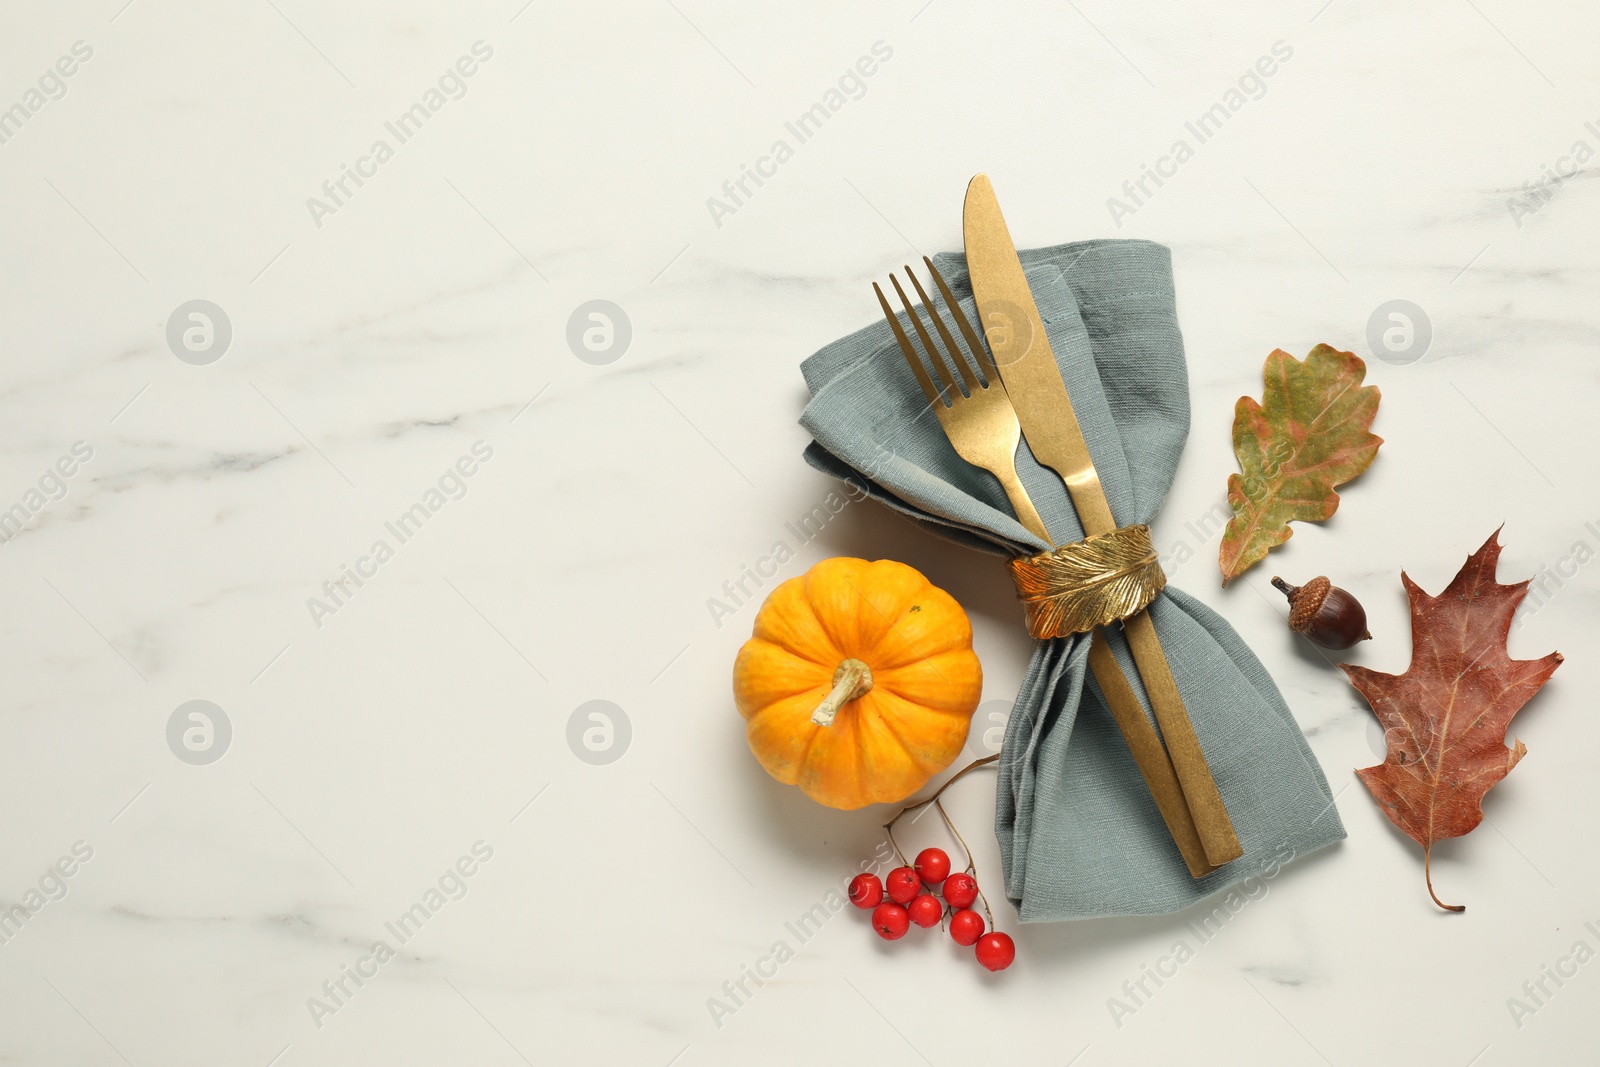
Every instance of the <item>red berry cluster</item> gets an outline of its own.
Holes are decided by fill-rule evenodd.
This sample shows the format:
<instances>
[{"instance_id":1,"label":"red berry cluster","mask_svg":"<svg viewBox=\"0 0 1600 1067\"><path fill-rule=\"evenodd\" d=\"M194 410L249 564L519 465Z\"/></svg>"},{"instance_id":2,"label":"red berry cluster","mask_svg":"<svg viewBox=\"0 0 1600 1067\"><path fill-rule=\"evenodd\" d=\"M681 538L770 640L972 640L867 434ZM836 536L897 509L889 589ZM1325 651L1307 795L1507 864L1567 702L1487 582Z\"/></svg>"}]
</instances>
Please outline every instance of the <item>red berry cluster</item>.
<instances>
[{"instance_id":1,"label":"red berry cluster","mask_svg":"<svg viewBox=\"0 0 1600 1067\"><path fill-rule=\"evenodd\" d=\"M927 848L918 854L912 866L897 867L888 874L886 883L870 872L857 875L849 885L849 898L858 909L872 909L871 923L878 935L889 942L905 936L911 923L927 929L939 924L949 910L949 931L952 939L962 946L975 946L977 962L990 971L1001 971L1014 962L1015 948L1012 938L1002 932L985 932L985 920L972 907L979 897L978 883L971 873L950 873L950 858L942 848ZM930 891L935 888L942 889L943 903Z\"/></svg>"}]
</instances>

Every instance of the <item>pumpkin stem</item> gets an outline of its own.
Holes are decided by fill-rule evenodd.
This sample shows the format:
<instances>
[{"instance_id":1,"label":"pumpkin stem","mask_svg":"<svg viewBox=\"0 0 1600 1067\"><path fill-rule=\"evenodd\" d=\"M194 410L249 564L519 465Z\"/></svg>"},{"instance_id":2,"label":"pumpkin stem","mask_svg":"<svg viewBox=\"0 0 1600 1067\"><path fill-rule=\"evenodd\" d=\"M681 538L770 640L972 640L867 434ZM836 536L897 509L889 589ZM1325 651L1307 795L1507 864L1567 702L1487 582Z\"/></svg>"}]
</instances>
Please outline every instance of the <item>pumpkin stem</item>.
<instances>
[{"instance_id":1,"label":"pumpkin stem","mask_svg":"<svg viewBox=\"0 0 1600 1067\"><path fill-rule=\"evenodd\" d=\"M846 658L840 664L833 677L833 688L811 715L811 722L819 726L827 727L832 724L838 711L845 703L860 698L872 689L873 681L870 667L862 661L852 658Z\"/></svg>"}]
</instances>

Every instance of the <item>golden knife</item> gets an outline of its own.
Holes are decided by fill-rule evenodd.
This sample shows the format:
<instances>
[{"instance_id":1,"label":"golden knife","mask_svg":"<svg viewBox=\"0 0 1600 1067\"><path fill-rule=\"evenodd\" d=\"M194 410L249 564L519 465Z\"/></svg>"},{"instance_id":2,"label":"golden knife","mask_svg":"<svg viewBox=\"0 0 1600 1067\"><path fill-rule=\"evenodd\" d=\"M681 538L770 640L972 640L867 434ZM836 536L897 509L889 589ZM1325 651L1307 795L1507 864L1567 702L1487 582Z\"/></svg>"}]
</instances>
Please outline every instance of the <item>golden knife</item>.
<instances>
[{"instance_id":1,"label":"golden knife","mask_svg":"<svg viewBox=\"0 0 1600 1067\"><path fill-rule=\"evenodd\" d=\"M973 177L965 198L963 219L967 265L980 318L1003 382L1020 419L1023 435L1036 459L1061 476L1087 536L1113 533L1117 527L1003 216L986 174ZM1142 611L1124 620L1124 630L1209 863L1219 866L1239 857L1243 851L1192 726L1148 612Z\"/></svg>"}]
</instances>

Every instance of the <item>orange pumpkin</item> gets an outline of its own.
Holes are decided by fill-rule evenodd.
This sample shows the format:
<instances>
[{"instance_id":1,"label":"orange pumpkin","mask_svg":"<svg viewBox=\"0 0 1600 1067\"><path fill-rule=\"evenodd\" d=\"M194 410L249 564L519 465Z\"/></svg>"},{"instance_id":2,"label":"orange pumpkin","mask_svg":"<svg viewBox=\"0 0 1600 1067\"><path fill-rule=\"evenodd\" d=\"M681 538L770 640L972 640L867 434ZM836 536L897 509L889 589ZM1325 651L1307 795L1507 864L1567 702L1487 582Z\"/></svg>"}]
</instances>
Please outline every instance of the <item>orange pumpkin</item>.
<instances>
[{"instance_id":1,"label":"orange pumpkin","mask_svg":"<svg viewBox=\"0 0 1600 1067\"><path fill-rule=\"evenodd\" d=\"M756 617L753 637L742 647L734 667L734 694L753 753L774 779L798 786L815 801L841 810L903 800L952 763L966 738L971 717L980 699L982 677L968 618L953 598L906 564L839 557L822 561L802 576L784 581L767 598Z\"/></svg>"}]
</instances>

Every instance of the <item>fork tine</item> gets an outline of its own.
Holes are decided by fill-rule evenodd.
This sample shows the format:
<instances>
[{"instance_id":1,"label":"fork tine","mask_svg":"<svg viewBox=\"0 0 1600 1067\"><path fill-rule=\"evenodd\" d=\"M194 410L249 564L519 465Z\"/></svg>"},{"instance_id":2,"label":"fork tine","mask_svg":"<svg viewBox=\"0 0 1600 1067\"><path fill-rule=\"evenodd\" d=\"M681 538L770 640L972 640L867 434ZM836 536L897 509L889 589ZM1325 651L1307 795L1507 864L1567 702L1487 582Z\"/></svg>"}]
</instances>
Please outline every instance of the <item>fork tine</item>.
<instances>
[{"instance_id":1,"label":"fork tine","mask_svg":"<svg viewBox=\"0 0 1600 1067\"><path fill-rule=\"evenodd\" d=\"M874 281L873 288L885 316L907 361L920 385L929 404L942 404L939 394L894 312L891 308L878 284Z\"/></svg>"},{"instance_id":2,"label":"fork tine","mask_svg":"<svg viewBox=\"0 0 1600 1067\"><path fill-rule=\"evenodd\" d=\"M937 309L908 264L904 268L922 303L924 309L932 319L950 361L957 369L969 395L983 386L975 376L968 361L961 353Z\"/></svg>"},{"instance_id":3,"label":"fork tine","mask_svg":"<svg viewBox=\"0 0 1600 1067\"><path fill-rule=\"evenodd\" d=\"M985 344L980 340L945 280L929 258L924 256L924 261L936 283L946 304L956 321L988 383L994 386L999 380L999 375Z\"/></svg>"},{"instance_id":4,"label":"fork tine","mask_svg":"<svg viewBox=\"0 0 1600 1067\"><path fill-rule=\"evenodd\" d=\"M961 395L949 373L942 358L934 345L921 320L909 300L897 277L891 273L890 278L891 283L898 295L934 368L935 374L941 386L950 396L950 401L952 405L961 399Z\"/></svg>"}]
</instances>

